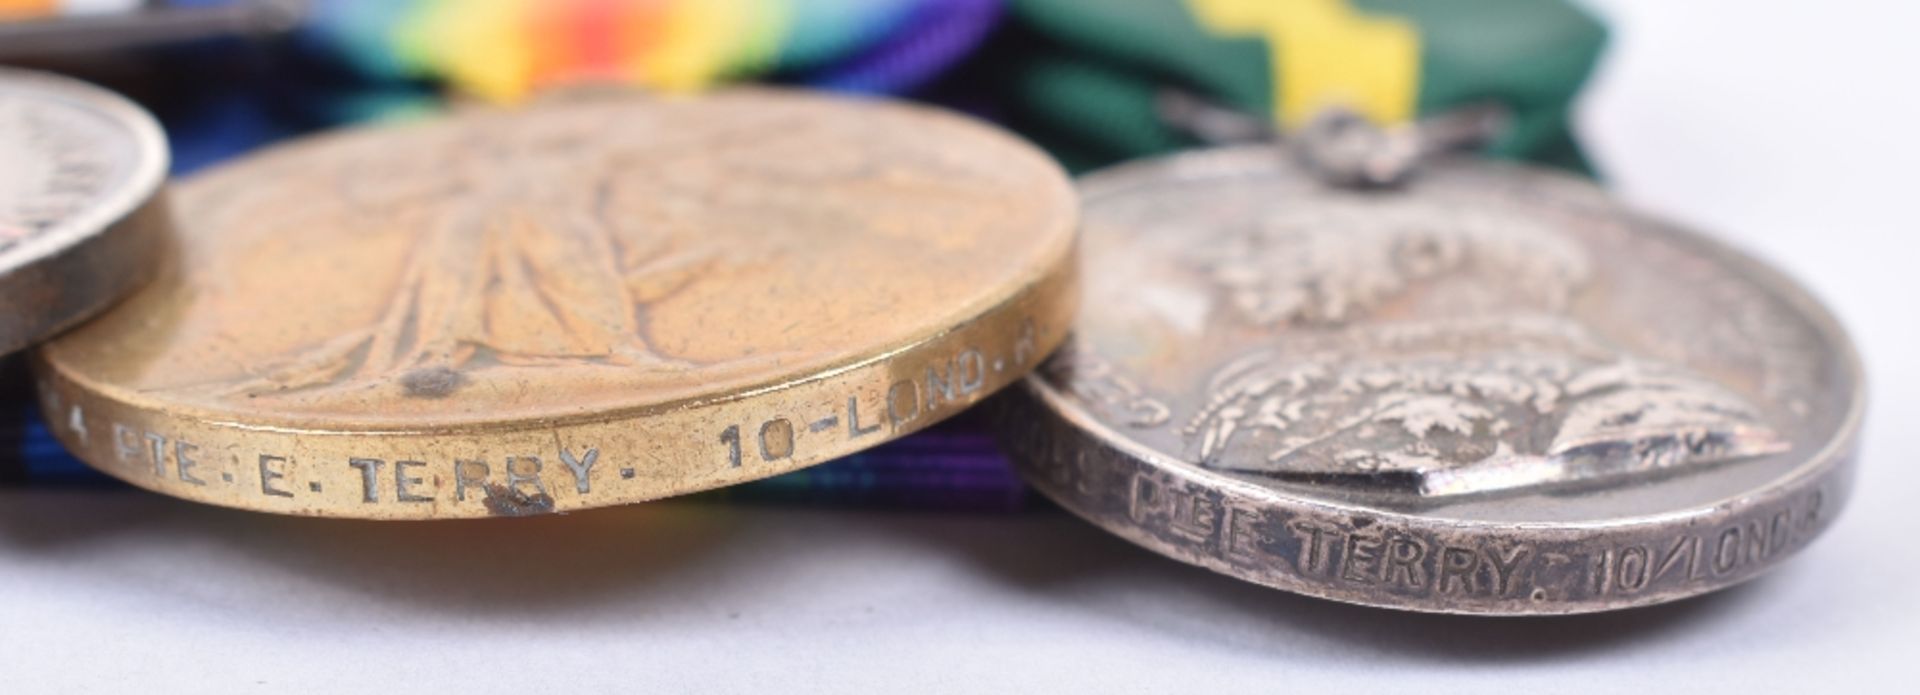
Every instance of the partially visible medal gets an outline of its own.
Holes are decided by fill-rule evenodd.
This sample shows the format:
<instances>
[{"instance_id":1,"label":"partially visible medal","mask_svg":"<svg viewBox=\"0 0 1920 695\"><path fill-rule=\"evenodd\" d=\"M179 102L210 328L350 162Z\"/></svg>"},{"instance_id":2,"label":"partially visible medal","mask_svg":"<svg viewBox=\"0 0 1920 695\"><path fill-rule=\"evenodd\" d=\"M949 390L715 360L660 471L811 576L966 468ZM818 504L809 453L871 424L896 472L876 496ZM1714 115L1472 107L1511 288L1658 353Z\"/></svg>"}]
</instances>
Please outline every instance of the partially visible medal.
<instances>
[{"instance_id":1,"label":"partially visible medal","mask_svg":"<svg viewBox=\"0 0 1920 695\"><path fill-rule=\"evenodd\" d=\"M196 2L152 2L144 0L93 0L89 2L0 2L0 59L46 61L81 58L97 61L116 52L163 44L228 37L262 37L286 31L296 26L306 13L306 0L200 0Z\"/></svg>"},{"instance_id":2,"label":"partially visible medal","mask_svg":"<svg viewBox=\"0 0 1920 695\"><path fill-rule=\"evenodd\" d=\"M651 98L627 92L548 100L517 110L478 109L435 120L324 135L261 151L179 184L180 246L156 282L113 311L38 352L44 411L56 436L86 462L143 487L202 502L288 514L393 519L517 516L648 500L774 475L876 445L944 419L1026 374L1063 339L1074 305L1075 202L1066 176L1039 151L987 125L937 109L781 91L737 91L696 98Z\"/></svg>"},{"instance_id":3,"label":"partially visible medal","mask_svg":"<svg viewBox=\"0 0 1920 695\"><path fill-rule=\"evenodd\" d=\"M1751 578L1799 550L1831 523L1845 497L1863 405L1861 368L1845 333L1821 305L1780 272L1718 242L1623 208L1584 180L1513 164L1442 157L1413 170L1421 143L1341 135L1339 127L1303 142L1307 165L1271 146L1228 147L1138 162L1083 178L1084 305L1068 345L1011 395L1004 436L1024 475L1048 497L1118 535L1170 557L1269 586L1342 601L1423 611L1490 614L1578 613L1657 603L1711 591Z\"/></svg>"},{"instance_id":4,"label":"partially visible medal","mask_svg":"<svg viewBox=\"0 0 1920 695\"><path fill-rule=\"evenodd\" d=\"M149 276L155 252L164 240L166 215L160 194L167 167L167 149L158 125L139 107L107 91L75 80L34 72L0 69L0 353L12 352L67 327L111 304Z\"/></svg>"}]
</instances>

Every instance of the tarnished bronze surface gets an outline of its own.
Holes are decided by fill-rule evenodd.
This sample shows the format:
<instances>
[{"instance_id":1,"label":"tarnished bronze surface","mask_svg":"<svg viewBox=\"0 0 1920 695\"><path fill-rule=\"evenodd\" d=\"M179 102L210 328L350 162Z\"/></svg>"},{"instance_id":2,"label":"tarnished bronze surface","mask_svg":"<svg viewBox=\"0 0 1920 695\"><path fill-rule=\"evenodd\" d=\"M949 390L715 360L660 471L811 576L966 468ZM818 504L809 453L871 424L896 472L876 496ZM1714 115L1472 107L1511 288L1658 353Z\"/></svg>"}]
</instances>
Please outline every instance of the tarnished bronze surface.
<instances>
[{"instance_id":1,"label":"tarnished bronze surface","mask_svg":"<svg viewBox=\"0 0 1920 695\"><path fill-rule=\"evenodd\" d=\"M1624 209L1588 182L1527 168L1461 159L1436 161L1401 187L1355 190L1328 186L1267 146L1190 153L1095 173L1082 182L1086 295L1069 344L1010 396L1007 441L1028 480L1063 505L1124 537L1172 557L1271 586L1345 601L1428 611L1503 614L1586 612L1667 601L1728 586L1774 566L1826 528L1843 503L1863 404L1861 372L1846 335L1821 306L1776 270L1705 238Z\"/></svg>"},{"instance_id":2,"label":"tarnished bronze surface","mask_svg":"<svg viewBox=\"0 0 1920 695\"><path fill-rule=\"evenodd\" d=\"M177 192L182 244L152 288L39 353L45 410L59 438L91 464L144 487L203 502L293 514L385 518L448 518L564 511L669 496L777 474L871 446L938 421L1024 374L1061 340L1073 305L1075 201L1065 176L1040 152L983 124L928 108L772 91L742 91L686 100L605 94L538 104L525 110L473 112L427 123L338 133L272 149L186 181Z\"/></svg>"},{"instance_id":3,"label":"tarnished bronze surface","mask_svg":"<svg viewBox=\"0 0 1920 695\"><path fill-rule=\"evenodd\" d=\"M0 68L0 353L13 352L101 310L151 276L155 253L168 231L162 189L169 158L159 126L141 108L105 90L78 81L42 73Z\"/></svg>"}]
</instances>

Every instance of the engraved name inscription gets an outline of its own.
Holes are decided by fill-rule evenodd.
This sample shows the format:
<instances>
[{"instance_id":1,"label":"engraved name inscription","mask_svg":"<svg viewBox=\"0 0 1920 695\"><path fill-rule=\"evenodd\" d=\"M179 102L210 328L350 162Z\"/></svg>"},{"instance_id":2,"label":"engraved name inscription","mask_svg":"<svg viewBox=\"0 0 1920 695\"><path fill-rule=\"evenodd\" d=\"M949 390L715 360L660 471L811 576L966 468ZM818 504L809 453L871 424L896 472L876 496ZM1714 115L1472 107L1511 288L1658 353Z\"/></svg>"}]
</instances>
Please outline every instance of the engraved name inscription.
<instances>
[{"instance_id":1,"label":"engraved name inscription","mask_svg":"<svg viewBox=\"0 0 1920 695\"><path fill-rule=\"evenodd\" d=\"M1820 531L1825 491L1815 488L1771 507L1677 535L1627 543L1527 542L1484 531L1453 534L1407 527L1360 514L1340 523L1253 508L1157 474L1135 473L1127 485L1124 511L1129 521L1202 564L1226 564L1273 575L1289 582L1382 591L1419 599L1578 601L1729 582L1800 546Z\"/></svg>"},{"instance_id":2,"label":"engraved name inscription","mask_svg":"<svg viewBox=\"0 0 1920 695\"><path fill-rule=\"evenodd\" d=\"M620 482L642 477L640 463L621 459L596 441L569 441L556 432L553 445L529 450L410 456L343 455L314 459L286 451L246 451L227 446L209 447L171 433L114 421L98 422L78 405L59 403L58 390L42 385L43 404L55 426L75 440L97 447L96 435L105 435L105 451L119 473L172 486L214 487L236 493L291 500L325 495L337 501L343 494L369 505L449 504L506 504L511 514L553 510L555 492L564 491L578 497L619 493ZM913 362L915 369L893 368L887 373L900 375L881 389L862 390L833 401L835 406L824 412L775 416L759 422L728 424L715 435L714 473L842 452L846 444L908 429L979 401L992 384L1003 383L1023 373L1038 356L1033 326L1029 322L1001 353L968 346Z\"/></svg>"}]
</instances>

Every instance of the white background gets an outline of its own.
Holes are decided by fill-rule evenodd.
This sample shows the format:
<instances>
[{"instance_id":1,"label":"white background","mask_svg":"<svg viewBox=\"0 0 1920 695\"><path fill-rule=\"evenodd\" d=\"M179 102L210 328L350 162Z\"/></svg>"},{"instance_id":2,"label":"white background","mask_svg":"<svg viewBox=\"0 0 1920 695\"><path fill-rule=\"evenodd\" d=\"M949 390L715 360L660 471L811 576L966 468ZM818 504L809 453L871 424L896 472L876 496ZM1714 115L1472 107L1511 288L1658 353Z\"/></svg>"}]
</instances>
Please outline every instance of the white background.
<instances>
[{"instance_id":1,"label":"white background","mask_svg":"<svg viewBox=\"0 0 1920 695\"><path fill-rule=\"evenodd\" d=\"M1498 620L1426 616L1344 606L1267 590L1164 560L1062 515L967 516L664 505L501 523L377 524L292 519L212 509L127 491L0 493L0 692L101 691L190 692L352 690L360 692L695 691L1189 691L1329 693L1341 685L1424 693L1509 691L1832 692L1844 685L1911 691L1920 661L1920 471L1920 390L1915 170L1920 164L1919 4L1891 1L1646 0L1604 3L1617 32L1613 51L1582 110L1581 129L1621 193L1645 206L1718 231L1785 267L1830 301L1856 334L1874 386L1859 493L1830 534L1772 576L1720 595L1652 609L1570 619Z\"/></svg>"}]
</instances>

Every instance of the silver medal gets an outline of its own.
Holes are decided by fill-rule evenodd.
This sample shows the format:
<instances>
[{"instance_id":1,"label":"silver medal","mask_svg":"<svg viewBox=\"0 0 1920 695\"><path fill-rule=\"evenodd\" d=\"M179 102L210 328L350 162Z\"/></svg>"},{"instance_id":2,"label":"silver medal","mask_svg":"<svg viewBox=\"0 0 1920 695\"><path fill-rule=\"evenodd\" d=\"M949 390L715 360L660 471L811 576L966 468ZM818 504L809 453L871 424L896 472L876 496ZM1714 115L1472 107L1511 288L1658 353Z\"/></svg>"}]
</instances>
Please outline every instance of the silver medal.
<instances>
[{"instance_id":1,"label":"silver medal","mask_svg":"<svg viewBox=\"0 0 1920 695\"><path fill-rule=\"evenodd\" d=\"M68 78L0 68L0 197L0 353L10 352L49 335L107 306L147 277L166 226L161 190L167 167L167 149L157 123L137 106L104 90Z\"/></svg>"},{"instance_id":2,"label":"silver medal","mask_svg":"<svg viewBox=\"0 0 1920 695\"><path fill-rule=\"evenodd\" d=\"M1444 158L1381 175L1330 177L1269 147L1243 145L1120 166L1083 178L1085 298L1072 341L1008 400L1007 443L1023 474L1047 496L1110 531L1174 558L1269 586L1343 601L1424 611L1493 614L1578 613L1657 603L1711 591L1751 578L1798 550L1828 525L1844 500L1863 404L1861 368L1848 339L1831 315L1789 278L1733 248L1626 209L1585 180L1511 164Z\"/></svg>"}]
</instances>

